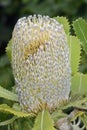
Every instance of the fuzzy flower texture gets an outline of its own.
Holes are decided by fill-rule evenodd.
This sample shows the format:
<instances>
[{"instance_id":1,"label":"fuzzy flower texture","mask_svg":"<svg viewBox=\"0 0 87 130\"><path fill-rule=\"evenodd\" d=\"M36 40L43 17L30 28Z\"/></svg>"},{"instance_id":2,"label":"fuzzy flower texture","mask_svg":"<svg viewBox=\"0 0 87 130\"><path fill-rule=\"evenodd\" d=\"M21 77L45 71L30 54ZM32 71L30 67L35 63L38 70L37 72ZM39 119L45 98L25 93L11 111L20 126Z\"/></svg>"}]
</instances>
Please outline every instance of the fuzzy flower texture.
<instances>
[{"instance_id":1,"label":"fuzzy flower texture","mask_svg":"<svg viewBox=\"0 0 87 130\"><path fill-rule=\"evenodd\" d=\"M14 76L17 87L17 91L20 104L21 107L24 111L29 112L38 113L40 110L45 109L49 110L49 112L51 112L60 105L62 101L64 101L68 100L70 89L70 83L71 73L69 59L69 49L67 43L66 36L62 25L60 24L54 19L47 16L35 15L29 15L31 16L21 18L18 20L14 28L12 38L12 64Z\"/></svg>"}]
</instances>

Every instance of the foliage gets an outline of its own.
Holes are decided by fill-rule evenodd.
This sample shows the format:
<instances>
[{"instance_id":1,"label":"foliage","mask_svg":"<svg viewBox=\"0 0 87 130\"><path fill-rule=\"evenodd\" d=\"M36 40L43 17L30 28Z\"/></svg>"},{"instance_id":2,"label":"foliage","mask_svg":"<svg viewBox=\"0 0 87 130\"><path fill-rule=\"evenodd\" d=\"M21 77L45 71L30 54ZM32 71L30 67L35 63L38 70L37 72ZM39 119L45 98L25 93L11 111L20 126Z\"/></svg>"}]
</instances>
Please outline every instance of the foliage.
<instances>
[{"instance_id":1,"label":"foliage","mask_svg":"<svg viewBox=\"0 0 87 130\"><path fill-rule=\"evenodd\" d=\"M54 19L58 21L58 22L62 24L66 34L69 35L70 33L70 25L67 18L62 16L63 17L56 16L58 17L54 17Z\"/></svg>"},{"instance_id":2,"label":"foliage","mask_svg":"<svg viewBox=\"0 0 87 130\"><path fill-rule=\"evenodd\" d=\"M72 75L76 74L76 73L78 70L79 65L80 61L80 54L81 52L80 41L77 37L69 35L70 33L70 25L67 19L65 18L67 17L59 17L59 16L55 18L59 23L63 24L64 29L67 36L67 42L69 47L70 59L71 67L72 71L71 69Z\"/></svg>"},{"instance_id":3,"label":"foliage","mask_svg":"<svg viewBox=\"0 0 87 130\"><path fill-rule=\"evenodd\" d=\"M80 66L81 60L83 56L82 54L82 50L84 50L85 56L87 52L86 37L86 32L87 28L86 21L81 18L78 19L73 22L73 30L76 35L72 35L70 34L71 26L67 19L64 17L55 17L55 18L59 23L63 24L65 32L66 32L67 39L67 43L69 47L70 51L70 61L72 73L71 82L71 88L70 101L69 101L66 103L62 103L55 111L50 114L49 115L48 111L44 110L37 115L36 115L33 113L27 113L23 111L21 111L20 106L18 102L17 96L15 92L15 88L14 90L10 90L10 87L8 87L2 84L0 85L5 87L3 88L4 87L0 87L0 97L2 101L0 104L0 113L5 113L11 116L11 118L6 117L8 118L0 123L0 126L8 125L11 126L12 130L16 130L20 129L23 130L24 126L23 127L23 128L20 126L27 124L28 124L28 128L27 126L26 129L39 130L47 130L45 129L55 130L54 126L57 120L61 119L62 118L69 117L69 110L71 113L71 111L76 109L77 111L75 115L71 117L71 124L73 120L73 122L76 122L77 118L81 120L81 124L87 129L87 112L86 114L87 108L87 83L86 78L87 80L87 74L83 74L80 70ZM8 60L6 56L3 57L7 60L2 65L2 61L4 59L1 59L0 66L1 71L3 74L3 71L6 67L10 69L9 73L11 70L8 64L9 64ZM10 60L11 58L11 40L8 45L6 50L7 54L9 57ZM23 4L25 4L29 1L25 0L27 1L22 0ZM5 98L5 103L3 103L3 98L4 100ZM7 87L8 91L4 88ZM11 82L11 79L9 79L9 82ZM15 128L11 125L13 124L15 127ZM7 103L6 101L10 100ZM3 76L2 74L2 76L0 75L2 78ZM34 2L37 3L37 1ZM79 126L78 126L79 128L81 127ZM12 77L12 72L11 75Z\"/></svg>"},{"instance_id":4,"label":"foliage","mask_svg":"<svg viewBox=\"0 0 87 130\"><path fill-rule=\"evenodd\" d=\"M49 111L44 110L43 111L39 113L35 121L35 124L33 129L31 130L55 130L53 126L54 126L53 121L51 118L49 113L47 112Z\"/></svg>"},{"instance_id":5,"label":"foliage","mask_svg":"<svg viewBox=\"0 0 87 130\"><path fill-rule=\"evenodd\" d=\"M11 35L14 25L19 17L26 16L32 14L37 14L48 15L52 17L57 15L62 16L62 15L65 16L71 20L76 18L82 16L86 18L87 16L87 0L78 0L80 1L72 0L41 0L18 0L0 0L0 54L5 53L5 49L7 42L11 37Z\"/></svg>"},{"instance_id":6,"label":"foliage","mask_svg":"<svg viewBox=\"0 0 87 130\"><path fill-rule=\"evenodd\" d=\"M8 88L9 90L13 89L10 87L14 85L14 80L11 67L10 63L7 56L5 54L1 57L0 58L0 85L4 87L4 88Z\"/></svg>"},{"instance_id":7,"label":"foliage","mask_svg":"<svg viewBox=\"0 0 87 130\"><path fill-rule=\"evenodd\" d=\"M79 38L82 43L81 46L82 44L83 49L87 55L87 33L86 32L87 28L87 24L85 20L81 18L77 19L77 20L73 22L73 26L76 34L78 38Z\"/></svg>"},{"instance_id":8,"label":"foliage","mask_svg":"<svg viewBox=\"0 0 87 130\"><path fill-rule=\"evenodd\" d=\"M77 73L72 77L71 81L72 80L71 88L72 92L76 93L74 92L79 93L80 92L82 94L87 94L87 87L86 89L87 85L87 74Z\"/></svg>"},{"instance_id":9,"label":"foliage","mask_svg":"<svg viewBox=\"0 0 87 130\"><path fill-rule=\"evenodd\" d=\"M2 97L6 99L14 101L18 101L18 99L17 95L7 90L0 86L0 97Z\"/></svg>"},{"instance_id":10,"label":"foliage","mask_svg":"<svg viewBox=\"0 0 87 130\"><path fill-rule=\"evenodd\" d=\"M78 38L74 36L67 36L67 37L69 48L70 52L69 50L70 55L71 69L72 75L76 74L78 70L80 61L80 55L81 51L80 42Z\"/></svg>"},{"instance_id":11,"label":"foliage","mask_svg":"<svg viewBox=\"0 0 87 130\"><path fill-rule=\"evenodd\" d=\"M11 42L12 44L11 40L10 40L6 49L6 52L10 61L11 61Z\"/></svg>"},{"instance_id":12,"label":"foliage","mask_svg":"<svg viewBox=\"0 0 87 130\"><path fill-rule=\"evenodd\" d=\"M35 116L33 115L35 114L30 113L20 112L22 111L16 108L17 107L13 108L15 107L10 107L6 104L2 104L1 106L0 104L0 111L4 112L2 111L8 112L15 115L15 116L20 117Z\"/></svg>"}]
</instances>

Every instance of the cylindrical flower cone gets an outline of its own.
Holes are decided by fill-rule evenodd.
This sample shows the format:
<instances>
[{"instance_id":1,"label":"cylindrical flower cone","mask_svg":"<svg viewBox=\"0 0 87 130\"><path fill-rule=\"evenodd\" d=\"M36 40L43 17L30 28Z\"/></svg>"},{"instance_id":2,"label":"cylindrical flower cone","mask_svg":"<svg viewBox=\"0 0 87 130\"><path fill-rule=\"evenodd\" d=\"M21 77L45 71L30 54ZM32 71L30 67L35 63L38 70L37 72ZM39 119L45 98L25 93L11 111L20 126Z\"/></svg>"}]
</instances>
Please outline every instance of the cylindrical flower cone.
<instances>
[{"instance_id":1,"label":"cylindrical flower cone","mask_svg":"<svg viewBox=\"0 0 87 130\"><path fill-rule=\"evenodd\" d=\"M38 113L40 110L45 109L49 110L50 112L52 111L60 105L62 101L64 101L68 100L70 91L70 82L71 74L69 58L69 48L68 48L66 36L62 25L60 24L55 20L47 16L43 16L39 15L38 16L34 15L35 16L31 16L20 18L16 24L14 28L13 34L12 37L12 61L13 73L14 75L17 88L18 96L21 108L27 112L31 112Z\"/></svg>"}]
</instances>

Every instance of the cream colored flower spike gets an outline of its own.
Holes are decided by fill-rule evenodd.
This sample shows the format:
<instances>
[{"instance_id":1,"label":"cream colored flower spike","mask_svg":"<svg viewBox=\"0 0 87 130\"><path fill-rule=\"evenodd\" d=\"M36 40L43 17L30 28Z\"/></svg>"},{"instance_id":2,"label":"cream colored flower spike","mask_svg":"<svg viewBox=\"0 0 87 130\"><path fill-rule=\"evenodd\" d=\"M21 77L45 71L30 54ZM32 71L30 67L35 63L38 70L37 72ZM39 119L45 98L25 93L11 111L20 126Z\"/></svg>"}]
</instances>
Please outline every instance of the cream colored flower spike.
<instances>
[{"instance_id":1,"label":"cream colored flower spike","mask_svg":"<svg viewBox=\"0 0 87 130\"><path fill-rule=\"evenodd\" d=\"M12 64L15 81L17 85L17 90L20 104L22 109L28 112L31 112L38 113L40 110L45 108L51 112L54 109L58 107L62 101L68 100L70 89L70 83L71 73L69 59L69 50L67 45L66 36L63 27L55 20L47 16L43 16L39 15L38 16L34 15L35 16L31 16L20 18L16 24L13 32L12 41Z\"/></svg>"}]
</instances>

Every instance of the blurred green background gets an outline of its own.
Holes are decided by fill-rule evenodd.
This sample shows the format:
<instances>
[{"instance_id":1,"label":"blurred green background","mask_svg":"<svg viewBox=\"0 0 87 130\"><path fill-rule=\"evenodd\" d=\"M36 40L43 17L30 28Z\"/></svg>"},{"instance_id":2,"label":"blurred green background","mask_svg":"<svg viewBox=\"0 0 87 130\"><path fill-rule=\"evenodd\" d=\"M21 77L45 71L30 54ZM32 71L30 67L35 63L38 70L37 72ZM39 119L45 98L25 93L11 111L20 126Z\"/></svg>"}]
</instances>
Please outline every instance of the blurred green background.
<instances>
[{"instance_id":1,"label":"blurred green background","mask_svg":"<svg viewBox=\"0 0 87 130\"><path fill-rule=\"evenodd\" d=\"M11 90L13 85L14 85L14 78L13 78L11 66L9 61L5 53L5 49L9 40L11 39L12 31L14 27L15 24L20 17L27 16L31 14L36 14L49 15L50 17L61 16L65 16L69 19L70 23L73 19L74 20L79 17L83 17L83 18L87 19L87 0L0 0L0 85L6 88ZM81 68L81 72L82 71L85 73L87 70L87 60L84 59L87 59L87 57L83 52L84 57L82 61L83 65Z\"/></svg>"}]
</instances>

